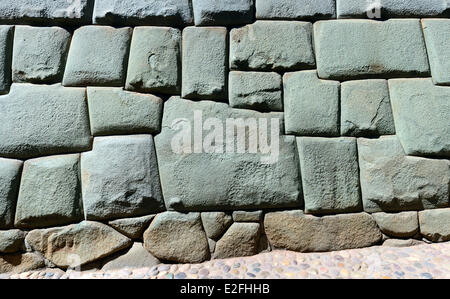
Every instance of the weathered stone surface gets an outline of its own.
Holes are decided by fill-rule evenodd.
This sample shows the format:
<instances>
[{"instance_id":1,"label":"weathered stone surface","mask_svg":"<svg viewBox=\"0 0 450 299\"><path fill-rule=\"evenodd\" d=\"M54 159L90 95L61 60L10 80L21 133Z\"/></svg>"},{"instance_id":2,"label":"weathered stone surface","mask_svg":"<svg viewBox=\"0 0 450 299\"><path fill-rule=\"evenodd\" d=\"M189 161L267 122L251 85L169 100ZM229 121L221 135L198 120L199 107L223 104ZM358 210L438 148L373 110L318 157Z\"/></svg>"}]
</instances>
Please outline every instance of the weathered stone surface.
<instances>
[{"instance_id":1,"label":"weathered stone surface","mask_svg":"<svg viewBox=\"0 0 450 299\"><path fill-rule=\"evenodd\" d=\"M165 103L162 132L155 139L162 187L167 208L182 211L213 211L300 207L302 203L300 182L295 144L295 138L291 136L277 136L283 125L279 129L276 125L283 122L281 113L263 113L247 110L229 108L227 104L208 101L195 102L174 97ZM264 132L265 125L259 126L260 133L268 137L272 149L267 149L264 141L260 140L259 151L253 144L253 149L244 147L244 142L235 142L235 140L245 140L244 129L250 127L251 135L256 136L255 124L267 121L266 125L272 123L266 134ZM211 117L218 118L212 122L214 129L205 125L204 142L193 139L190 128L194 121L194 111L198 115L200 111L204 120ZM226 119L229 127L239 129L231 131L229 142L220 141L220 136L225 135ZM194 131L201 125L197 119ZM245 119L250 119L250 123L245 123ZM218 135L210 136L218 130ZM241 118L241 123L235 122ZM192 148L191 141L195 141ZM236 143L241 145L236 148ZM256 123L252 124L252 118ZM185 138L189 139L186 143Z\"/></svg>"},{"instance_id":2,"label":"weathered stone surface","mask_svg":"<svg viewBox=\"0 0 450 299\"><path fill-rule=\"evenodd\" d=\"M285 128L287 134L307 136L339 136L339 101L340 83L336 81L319 80L316 71L302 71L304 72L286 73L283 78L284 84L284 98L286 125Z\"/></svg>"},{"instance_id":3,"label":"weathered stone surface","mask_svg":"<svg viewBox=\"0 0 450 299\"><path fill-rule=\"evenodd\" d=\"M414 237L419 231L418 216L417 212L404 212L391 214L382 212L372 214L379 227L383 233L391 237L406 238L410 237Z\"/></svg>"},{"instance_id":4,"label":"weathered stone surface","mask_svg":"<svg viewBox=\"0 0 450 299\"><path fill-rule=\"evenodd\" d=\"M10 87L11 81L11 68L12 58L13 42L13 38L14 26L0 26L0 95L8 92Z\"/></svg>"},{"instance_id":5,"label":"weathered stone surface","mask_svg":"<svg viewBox=\"0 0 450 299\"><path fill-rule=\"evenodd\" d=\"M383 242L382 246L391 247L410 247L414 246L423 245L426 243L424 242L419 240L411 239L405 239L407 240L401 239L388 239Z\"/></svg>"},{"instance_id":6,"label":"weathered stone surface","mask_svg":"<svg viewBox=\"0 0 450 299\"><path fill-rule=\"evenodd\" d=\"M201 218L199 213L194 213L184 214L176 212L165 212L156 216L154 220L144 234L144 247L153 255L160 260L177 262L182 263L199 263L208 259L210 255L207 238L202 226Z\"/></svg>"},{"instance_id":7,"label":"weathered stone surface","mask_svg":"<svg viewBox=\"0 0 450 299\"><path fill-rule=\"evenodd\" d=\"M141 216L158 212L164 210L164 205L161 193L156 157L154 149L153 137L149 135L133 135L127 136L98 137L94 139L94 146L91 152L83 153L81 157L81 168L83 203L86 220L111 220L121 218Z\"/></svg>"},{"instance_id":8,"label":"weathered stone surface","mask_svg":"<svg viewBox=\"0 0 450 299\"><path fill-rule=\"evenodd\" d=\"M450 110L450 87L434 86L431 79L398 79L394 80L389 80L389 85L392 107L397 134L407 155L450 157L450 124L449 120Z\"/></svg>"},{"instance_id":9,"label":"weathered stone surface","mask_svg":"<svg viewBox=\"0 0 450 299\"><path fill-rule=\"evenodd\" d=\"M13 253L18 252L24 249L24 242L26 234L26 233L20 230L16 229L11 229L13 230L0 231L0 253Z\"/></svg>"},{"instance_id":10,"label":"weathered stone surface","mask_svg":"<svg viewBox=\"0 0 450 299\"><path fill-rule=\"evenodd\" d=\"M336 17L335 4L335 0L260 0L256 0L256 19L293 19L297 20L310 19L327 19Z\"/></svg>"},{"instance_id":11,"label":"weathered stone surface","mask_svg":"<svg viewBox=\"0 0 450 299\"><path fill-rule=\"evenodd\" d=\"M230 35L230 68L234 70L273 70L277 71L298 70L315 67L315 60L312 45L312 23L293 21L289 22L277 21L256 21L255 23L240 28L232 29Z\"/></svg>"},{"instance_id":12,"label":"weathered stone surface","mask_svg":"<svg viewBox=\"0 0 450 299\"><path fill-rule=\"evenodd\" d=\"M91 131L94 136L106 135L144 133L155 134L159 132L161 128L163 101L161 98L151 95L124 91L120 88L88 87L87 91Z\"/></svg>"},{"instance_id":13,"label":"weathered stone surface","mask_svg":"<svg viewBox=\"0 0 450 299\"><path fill-rule=\"evenodd\" d=\"M14 45L12 67L12 78L13 82L48 83L52 83L61 82L63 75L68 51L70 43L71 35L67 30L57 27L42 27L16 26L14 36Z\"/></svg>"},{"instance_id":14,"label":"weathered stone surface","mask_svg":"<svg viewBox=\"0 0 450 299\"><path fill-rule=\"evenodd\" d=\"M390 101L387 80L358 80L356 81L350 81L342 83L341 88L341 135L360 137L367 136L395 135L395 128Z\"/></svg>"},{"instance_id":15,"label":"weathered stone surface","mask_svg":"<svg viewBox=\"0 0 450 299\"><path fill-rule=\"evenodd\" d=\"M229 96L230 106L234 108L252 109L262 111L283 111L282 88L282 79L280 75L274 72L244 72L234 71L229 73Z\"/></svg>"},{"instance_id":16,"label":"weathered stone surface","mask_svg":"<svg viewBox=\"0 0 450 299\"><path fill-rule=\"evenodd\" d=\"M216 244L217 242L213 240L208 238L208 243L211 255L213 255L213 254L215 250Z\"/></svg>"},{"instance_id":17,"label":"weathered stone surface","mask_svg":"<svg viewBox=\"0 0 450 299\"><path fill-rule=\"evenodd\" d=\"M356 139L347 137L330 139L330 138L301 137L297 139L297 145L299 153L301 174L302 180L305 205L305 212L309 214L330 214L362 211L362 207L359 186L359 177Z\"/></svg>"},{"instance_id":18,"label":"weathered stone surface","mask_svg":"<svg viewBox=\"0 0 450 299\"><path fill-rule=\"evenodd\" d=\"M223 234L233 222L233 220L231 216L223 212L201 212L201 217L204 229L208 238L216 240L222 236Z\"/></svg>"},{"instance_id":19,"label":"weathered stone surface","mask_svg":"<svg viewBox=\"0 0 450 299\"><path fill-rule=\"evenodd\" d=\"M309 215L304 215L302 211L286 211L284 212L266 213L264 224L266 235L274 248L280 248L302 252L317 252L334 251L366 247L374 245L381 241L382 235L376 224L375 220L367 213L346 214L331 216L317 217Z\"/></svg>"},{"instance_id":20,"label":"weathered stone surface","mask_svg":"<svg viewBox=\"0 0 450 299\"><path fill-rule=\"evenodd\" d=\"M341 80L371 78L407 77L416 76L421 77L429 75L429 67L425 44L419 19L393 19L382 22L367 20L341 20L319 21L314 24L314 37L318 74L320 78Z\"/></svg>"},{"instance_id":21,"label":"weathered stone surface","mask_svg":"<svg viewBox=\"0 0 450 299\"><path fill-rule=\"evenodd\" d=\"M16 274L38 269L45 267L45 263L43 258L39 254L35 253L26 253L22 254L18 254L0 255L0 273L9 273Z\"/></svg>"},{"instance_id":22,"label":"weathered stone surface","mask_svg":"<svg viewBox=\"0 0 450 299\"><path fill-rule=\"evenodd\" d=\"M0 156L24 159L29 158L48 155L84 151L89 149L91 145L91 139L89 127L88 111L85 90L81 88L65 88L55 84L51 86L26 84L13 84L8 95L0 97L0 109L2 117L2 124L0 128Z\"/></svg>"},{"instance_id":23,"label":"weathered stone surface","mask_svg":"<svg viewBox=\"0 0 450 299\"><path fill-rule=\"evenodd\" d=\"M149 215L140 217L132 218L127 218L114 220L108 222L108 225L112 227L124 235L132 239L142 239L144 231L148 228L152 220L154 219L155 215Z\"/></svg>"},{"instance_id":24,"label":"weathered stone surface","mask_svg":"<svg viewBox=\"0 0 450 299\"><path fill-rule=\"evenodd\" d=\"M26 242L36 251L40 252L49 260L57 266L61 268L72 268L92 262L110 255L116 252L131 246L132 241L108 226L101 223L89 221L84 221L80 223L63 227L34 230L28 233L26 237Z\"/></svg>"},{"instance_id":25,"label":"weathered stone surface","mask_svg":"<svg viewBox=\"0 0 450 299\"><path fill-rule=\"evenodd\" d=\"M189 0L129 0L125 1L119 0L96 0L94 11L94 23L108 25L129 25L134 26L145 25L168 26L183 26L193 23L193 18Z\"/></svg>"},{"instance_id":26,"label":"weathered stone surface","mask_svg":"<svg viewBox=\"0 0 450 299\"><path fill-rule=\"evenodd\" d=\"M422 24L431 70L432 77L435 84L442 85L450 85L450 39L445 37L450 36L450 19L423 19ZM449 9L450 7L450 1L449 3Z\"/></svg>"},{"instance_id":27,"label":"weathered stone surface","mask_svg":"<svg viewBox=\"0 0 450 299\"><path fill-rule=\"evenodd\" d=\"M364 210L371 213L384 211L391 212L447 207L449 203L450 163L445 160L429 159L406 156L396 136L385 136L378 139L358 139L358 145L361 187Z\"/></svg>"},{"instance_id":28,"label":"weathered stone surface","mask_svg":"<svg viewBox=\"0 0 450 299\"><path fill-rule=\"evenodd\" d=\"M81 185L79 179L79 154L54 156L28 160L24 164L23 171L15 217L15 226L21 228L37 228L64 225L82 220L81 203Z\"/></svg>"},{"instance_id":29,"label":"weathered stone surface","mask_svg":"<svg viewBox=\"0 0 450 299\"><path fill-rule=\"evenodd\" d=\"M181 33L178 29L166 27L136 27L134 30L130 48L130 53L126 84L126 89L144 92L151 92L175 94L179 93L181 88Z\"/></svg>"},{"instance_id":30,"label":"weathered stone surface","mask_svg":"<svg viewBox=\"0 0 450 299\"><path fill-rule=\"evenodd\" d=\"M182 97L187 98L221 100L225 99L227 94L227 58L228 54L227 43L227 29L224 27L209 27L205 28L193 27L189 27L183 30L183 39L182 74Z\"/></svg>"},{"instance_id":31,"label":"weathered stone surface","mask_svg":"<svg viewBox=\"0 0 450 299\"><path fill-rule=\"evenodd\" d=\"M212 0L192 0L195 25L200 26L206 26L217 25L222 26L252 23L254 10L253 0L224 0L220 1Z\"/></svg>"},{"instance_id":32,"label":"weathered stone surface","mask_svg":"<svg viewBox=\"0 0 450 299\"><path fill-rule=\"evenodd\" d=\"M224 235L216 244L214 254L214 258L217 259L248 256L254 255L258 253L258 249L260 236L260 224L256 223L234 223L227 231Z\"/></svg>"},{"instance_id":33,"label":"weathered stone surface","mask_svg":"<svg viewBox=\"0 0 450 299\"><path fill-rule=\"evenodd\" d=\"M122 86L125 79L125 75L130 41L132 32L131 28L121 28L117 29L107 26L86 26L75 30L72 40L70 48L63 80L63 86Z\"/></svg>"},{"instance_id":34,"label":"weathered stone surface","mask_svg":"<svg viewBox=\"0 0 450 299\"><path fill-rule=\"evenodd\" d=\"M14 215L16 207L17 198L18 194L23 162L18 160L0 158L0 229L7 229L12 227L14 223Z\"/></svg>"},{"instance_id":35,"label":"weathered stone surface","mask_svg":"<svg viewBox=\"0 0 450 299\"><path fill-rule=\"evenodd\" d=\"M419 212L419 217L420 231L423 236L427 239L433 242L444 242L450 240L450 208L445 209L427 210Z\"/></svg>"},{"instance_id":36,"label":"weathered stone surface","mask_svg":"<svg viewBox=\"0 0 450 299\"><path fill-rule=\"evenodd\" d=\"M107 271L127 269L135 269L150 268L161 263L159 260L153 256L144 248L142 243L134 243L132 247L124 253L119 256L115 257L103 265L102 271Z\"/></svg>"},{"instance_id":37,"label":"weathered stone surface","mask_svg":"<svg viewBox=\"0 0 450 299\"><path fill-rule=\"evenodd\" d=\"M257 211L234 211L232 215L235 222L260 222L262 221L263 211L261 210Z\"/></svg>"}]
</instances>

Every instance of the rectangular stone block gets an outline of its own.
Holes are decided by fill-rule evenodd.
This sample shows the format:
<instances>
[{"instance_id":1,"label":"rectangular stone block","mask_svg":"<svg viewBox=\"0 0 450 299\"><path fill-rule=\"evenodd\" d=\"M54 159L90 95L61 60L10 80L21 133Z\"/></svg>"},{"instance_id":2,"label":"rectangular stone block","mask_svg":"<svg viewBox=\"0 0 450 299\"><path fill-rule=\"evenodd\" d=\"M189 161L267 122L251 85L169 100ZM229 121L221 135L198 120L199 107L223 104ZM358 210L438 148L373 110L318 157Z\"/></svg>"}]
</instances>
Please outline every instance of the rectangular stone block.
<instances>
[{"instance_id":1,"label":"rectangular stone block","mask_svg":"<svg viewBox=\"0 0 450 299\"><path fill-rule=\"evenodd\" d=\"M223 0L219 1L215 0L192 0L193 9L195 24L197 26L223 26L243 24L253 23L254 6L254 0Z\"/></svg>"},{"instance_id":2,"label":"rectangular stone block","mask_svg":"<svg viewBox=\"0 0 450 299\"><path fill-rule=\"evenodd\" d=\"M19 190L20 181L22 169L23 162L19 160L16 160L0 158L0 229L2 230L12 228L14 224L14 218L16 206L17 198Z\"/></svg>"},{"instance_id":3,"label":"rectangular stone block","mask_svg":"<svg viewBox=\"0 0 450 299\"><path fill-rule=\"evenodd\" d=\"M13 41L13 37L14 27L12 26L7 26L3 25L5 26L0 26L0 95L8 92L10 87L11 81L11 70Z\"/></svg>"},{"instance_id":4,"label":"rectangular stone block","mask_svg":"<svg viewBox=\"0 0 450 299\"><path fill-rule=\"evenodd\" d=\"M336 5L335 0L256 0L256 19L281 19L308 20L325 19L336 18L336 12L335 7Z\"/></svg>"}]
</instances>

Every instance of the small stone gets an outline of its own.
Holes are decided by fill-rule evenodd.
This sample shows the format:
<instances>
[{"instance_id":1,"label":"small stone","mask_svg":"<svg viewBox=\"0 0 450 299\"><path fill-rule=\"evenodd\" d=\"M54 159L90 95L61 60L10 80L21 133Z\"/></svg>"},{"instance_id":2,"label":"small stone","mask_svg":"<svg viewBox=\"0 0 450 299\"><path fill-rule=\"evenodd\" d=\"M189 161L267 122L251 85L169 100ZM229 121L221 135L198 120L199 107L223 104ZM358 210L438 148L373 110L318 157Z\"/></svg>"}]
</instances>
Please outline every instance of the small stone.
<instances>
[{"instance_id":1,"label":"small stone","mask_svg":"<svg viewBox=\"0 0 450 299\"><path fill-rule=\"evenodd\" d=\"M312 2L309 0L256 0L256 19L278 19L301 20L305 20L328 19L336 17L335 4L335 0L316 0Z\"/></svg>"},{"instance_id":2,"label":"small stone","mask_svg":"<svg viewBox=\"0 0 450 299\"><path fill-rule=\"evenodd\" d=\"M450 19L422 19L422 25L429 59L431 68L431 73L434 84L441 85L450 85L450 72L448 71L450 68L450 41L444 37L450 33ZM449 3L449 9L450 7L450 1Z\"/></svg>"},{"instance_id":3,"label":"small stone","mask_svg":"<svg viewBox=\"0 0 450 299\"><path fill-rule=\"evenodd\" d=\"M0 95L8 93L11 83L11 68L13 48L13 38L14 26L0 25L0 57L3 57L0 60ZM0 3L0 7L4 4ZM1 10L0 14L3 12Z\"/></svg>"},{"instance_id":4,"label":"small stone","mask_svg":"<svg viewBox=\"0 0 450 299\"><path fill-rule=\"evenodd\" d=\"M205 212L201 213L201 217L204 229L208 238L215 240L217 240L225 231L231 225L233 221L232 217L224 212Z\"/></svg>"},{"instance_id":5,"label":"small stone","mask_svg":"<svg viewBox=\"0 0 450 299\"><path fill-rule=\"evenodd\" d=\"M21 273L45 267L44 259L40 255L36 253L25 253L23 254L16 254L0 255L0 273L13 273L11 274Z\"/></svg>"},{"instance_id":6,"label":"small stone","mask_svg":"<svg viewBox=\"0 0 450 299\"><path fill-rule=\"evenodd\" d=\"M208 238L208 243L211 255L212 254L213 254L215 250L216 244L217 242L215 240Z\"/></svg>"},{"instance_id":7,"label":"small stone","mask_svg":"<svg viewBox=\"0 0 450 299\"><path fill-rule=\"evenodd\" d=\"M258 246L260 235L260 224L256 223L238 223L236 222L230 227L221 239L217 242L216 247L214 254L214 259L221 259L234 257L241 256L249 256L257 254Z\"/></svg>"},{"instance_id":8,"label":"small stone","mask_svg":"<svg viewBox=\"0 0 450 299\"><path fill-rule=\"evenodd\" d=\"M388 239L383 242L383 246L390 247L410 247L420 245L426 244L422 241L413 239L405 239L407 240L401 239Z\"/></svg>"},{"instance_id":9,"label":"small stone","mask_svg":"<svg viewBox=\"0 0 450 299\"><path fill-rule=\"evenodd\" d=\"M142 239L143 234L150 224L153 219L154 219L155 215L149 215L147 216L138 217L132 218L127 218L114 220L108 222L108 225L112 227L121 233L128 237L132 239Z\"/></svg>"},{"instance_id":10,"label":"small stone","mask_svg":"<svg viewBox=\"0 0 450 299\"><path fill-rule=\"evenodd\" d=\"M26 233L20 230L16 229L11 229L13 230L0 231L0 253L13 253L18 252L24 249L24 242L26 234Z\"/></svg>"},{"instance_id":11,"label":"small stone","mask_svg":"<svg viewBox=\"0 0 450 299\"><path fill-rule=\"evenodd\" d=\"M372 214L382 232L392 237L405 238L412 237L416 235L419 231L418 215L417 212L402 212L394 214L382 213L376 213Z\"/></svg>"},{"instance_id":12,"label":"small stone","mask_svg":"<svg viewBox=\"0 0 450 299\"><path fill-rule=\"evenodd\" d=\"M187 277L187 275L183 272L179 272L181 273L178 273L175 275L175 279L186 279Z\"/></svg>"},{"instance_id":13,"label":"small stone","mask_svg":"<svg viewBox=\"0 0 450 299\"><path fill-rule=\"evenodd\" d=\"M233 220L236 222L261 222L263 215L263 211L261 210L257 211L234 211L233 214Z\"/></svg>"},{"instance_id":14,"label":"small stone","mask_svg":"<svg viewBox=\"0 0 450 299\"><path fill-rule=\"evenodd\" d=\"M149 268L160 263L161 262L152 255L144 248L142 243L134 243L132 247L125 253L124 253L119 256L108 258L108 260L103 266L101 270L104 271L108 271L120 269L125 268L125 267L131 270L136 269Z\"/></svg>"},{"instance_id":15,"label":"small stone","mask_svg":"<svg viewBox=\"0 0 450 299\"><path fill-rule=\"evenodd\" d=\"M192 0L195 25L198 26L221 26L245 24L251 23L253 20L253 15L254 11L253 0L228 0L224 1L208 0Z\"/></svg>"},{"instance_id":16,"label":"small stone","mask_svg":"<svg viewBox=\"0 0 450 299\"><path fill-rule=\"evenodd\" d=\"M0 158L0 229L6 229L11 228L14 224L14 219L15 211L21 176L23 162L19 160L16 160Z\"/></svg>"},{"instance_id":17,"label":"small stone","mask_svg":"<svg viewBox=\"0 0 450 299\"><path fill-rule=\"evenodd\" d=\"M450 208L445 209L440 209L420 211L419 216L420 232L424 237L433 242L445 242L450 240Z\"/></svg>"}]
</instances>

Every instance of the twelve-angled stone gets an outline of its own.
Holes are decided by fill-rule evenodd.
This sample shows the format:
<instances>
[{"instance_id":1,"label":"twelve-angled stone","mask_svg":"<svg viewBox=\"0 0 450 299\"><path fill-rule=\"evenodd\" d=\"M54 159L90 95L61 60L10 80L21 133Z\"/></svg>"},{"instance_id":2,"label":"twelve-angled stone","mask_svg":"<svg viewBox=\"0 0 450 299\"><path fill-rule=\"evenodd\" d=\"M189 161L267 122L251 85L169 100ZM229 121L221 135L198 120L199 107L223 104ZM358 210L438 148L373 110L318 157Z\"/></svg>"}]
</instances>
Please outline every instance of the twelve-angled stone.
<instances>
[{"instance_id":1,"label":"twelve-angled stone","mask_svg":"<svg viewBox=\"0 0 450 299\"><path fill-rule=\"evenodd\" d=\"M11 81L11 65L12 59L13 37L13 26L2 25L0 28L0 95L8 92L10 87Z\"/></svg>"},{"instance_id":2,"label":"twelve-angled stone","mask_svg":"<svg viewBox=\"0 0 450 299\"><path fill-rule=\"evenodd\" d=\"M432 78L434 83L440 85L450 85L450 37L450 19L423 19L422 24L428 53L431 69ZM449 3L449 9L450 7L450 1Z\"/></svg>"},{"instance_id":3,"label":"twelve-angled stone","mask_svg":"<svg viewBox=\"0 0 450 299\"><path fill-rule=\"evenodd\" d=\"M23 162L19 160L16 160L0 158L0 229L7 229L12 227L14 223L14 216L19 188L20 181Z\"/></svg>"},{"instance_id":4,"label":"twelve-angled stone","mask_svg":"<svg viewBox=\"0 0 450 299\"><path fill-rule=\"evenodd\" d=\"M256 19L293 19L297 20L312 19L327 19L336 17L335 6L335 0L313 0L315 1L307 0L256 0Z\"/></svg>"},{"instance_id":5,"label":"twelve-angled stone","mask_svg":"<svg viewBox=\"0 0 450 299\"><path fill-rule=\"evenodd\" d=\"M214 0L194 0L192 1L195 24L197 26L208 26L215 25L222 26L252 23L254 10L253 0L224 0L220 1Z\"/></svg>"}]
</instances>

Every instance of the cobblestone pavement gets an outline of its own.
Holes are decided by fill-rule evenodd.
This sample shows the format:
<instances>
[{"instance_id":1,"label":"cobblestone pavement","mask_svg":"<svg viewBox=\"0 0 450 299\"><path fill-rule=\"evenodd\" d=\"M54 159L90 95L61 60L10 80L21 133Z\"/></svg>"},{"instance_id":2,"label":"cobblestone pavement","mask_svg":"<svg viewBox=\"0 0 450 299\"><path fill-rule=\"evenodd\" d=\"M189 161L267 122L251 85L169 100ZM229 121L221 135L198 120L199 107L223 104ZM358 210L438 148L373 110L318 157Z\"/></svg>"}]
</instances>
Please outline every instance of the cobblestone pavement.
<instances>
[{"instance_id":1,"label":"cobblestone pavement","mask_svg":"<svg viewBox=\"0 0 450 299\"><path fill-rule=\"evenodd\" d=\"M194 264L176 265L164 264L144 269L110 271L106 272L99 271L76 272L71 270L67 272L57 269L48 269L40 271L35 271L3 277L4 278L32 278L47 279L68 278L72 279L81 278L85 279L100 278L133 278L137 279L148 278L152 279L217 278L318 278L379 278L383 279L400 278L419 278L423 279L440 278L450 278L450 242L446 243L422 245L412 247L398 248L380 246L368 248L326 253L298 253L287 251L275 251L251 257L209 261L201 264Z\"/></svg>"}]
</instances>

